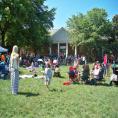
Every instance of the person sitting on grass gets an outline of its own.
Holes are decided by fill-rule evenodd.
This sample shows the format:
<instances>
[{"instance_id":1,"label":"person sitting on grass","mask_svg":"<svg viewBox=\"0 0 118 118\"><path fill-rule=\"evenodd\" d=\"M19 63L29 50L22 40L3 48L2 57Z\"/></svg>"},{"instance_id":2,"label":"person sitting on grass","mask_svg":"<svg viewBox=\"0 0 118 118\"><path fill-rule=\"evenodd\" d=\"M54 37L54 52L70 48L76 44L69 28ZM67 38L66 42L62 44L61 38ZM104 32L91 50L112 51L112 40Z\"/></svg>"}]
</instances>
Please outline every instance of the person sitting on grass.
<instances>
[{"instance_id":1,"label":"person sitting on grass","mask_svg":"<svg viewBox=\"0 0 118 118\"><path fill-rule=\"evenodd\" d=\"M115 61L112 65L113 72L110 78L110 84L109 82L110 86L112 86L113 83L117 85L118 85L118 66Z\"/></svg>"},{"instance_id":2,"label":"person sitting on grass","mask_svg":"<svg viewBox=\"0 0 118 118\"><path fill-rule=\"evenodd\" d=\"M77 69L77 67L73 66L75 67L73 67L76 79L73 81L78 82L80 81L80 73Z\"/></svg>"},{"instance_id":3,"label":"person sitting on grass","mask_svg":"<svg viewBox=\"0 0 118 118\"><path fill-rule=\"evenodd\" d=\"M52 73L51 66L52 65L48 64L47 65L44 72L45 80L45 84L47 87L47 89L50 84L51 79L52 77Z\"/></svg>"},{"instance_id":4,"label":"person sitting on grass","mask_svg":"<svg viewBox=\"0 0 118 118\"><path fill-rule=\"evenodd\" d=\"M25 68L27 69L31 72L33 72L35 68L34 61L32 61L30 66Z\"/></svg>"},{"instance_id":5,"label":"person sitting on grass","mask_svg":"<svg viewBox=\"0 0 118 118\"><path fill-rule=\"evenodd\" d=\"M59 65L56 65L54 71L54 77L61 77Z\"/></svg>"},{"instance_id":6,"label":"person sitting on grass","mask_svg":"<svg viewBox=\"0 0 118 118\"><path fill-rule=\"evenodd\" d=\"M88 64L84 64L83 67L82 74L82 78L81 76L82 80L83 81L86 83L89 81L90 72L89 65Z\"/></svg>"},{"instance_id":7,"label":"person sitting on grass","mask_svg":"<svg viewBox=\"0 0 118 118\"><path fill-rule=\"evenodd\" d=\"M70 66L69 69L68 76L69 74L69 79L72 83L75 82L79 82L78 76L78 72L76 67L74 66Z\"/></svg>"},{"instance_id":8,"label":"person sitting on grass","mask_svg":"<svg viewBox=\"0 0 118 118\"><path fill-rule=\"evenodd\" d=\"M102 64L100 64L99 69L100 67L99 74L99 78L96 80L100 81L103 80L104 70L104 65Z\"/></svg>"},{"instance_id":9,"label":"person sitting on grass","mask_svg":"<svg viewBox=\"0 0 118 118\"><path fill-rule=\"evenodd\" d=\"M96 84L97 80L99 80L100 67L101 66L96 65L92 68L91 77L92 75L91 83L92 85Z\"/></svg>"}]
</instances>

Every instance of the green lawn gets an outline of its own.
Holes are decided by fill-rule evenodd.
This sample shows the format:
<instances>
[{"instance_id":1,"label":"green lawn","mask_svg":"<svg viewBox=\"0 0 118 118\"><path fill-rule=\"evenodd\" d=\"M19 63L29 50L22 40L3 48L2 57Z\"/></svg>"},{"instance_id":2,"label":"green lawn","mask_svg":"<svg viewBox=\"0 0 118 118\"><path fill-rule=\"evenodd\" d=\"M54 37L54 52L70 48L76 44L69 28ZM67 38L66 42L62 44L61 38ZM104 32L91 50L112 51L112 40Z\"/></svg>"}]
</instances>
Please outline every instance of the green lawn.
<instances>
[{"instance_id":1,"label":"green lawn","mask_svg":"<svg viewBox=\"0 0 118 118\"><path fill-rule=\"evenodd\" d=\"M10 86L10 80L0 80L0 118L118 118L118 103L117 105L118 97L118 88L114 86L111 87L103 85L96 86L86 85L82 84L76 85L63 86L63 82L67 80L68 80L68 78L66 74L67 70L67 67L63 66L62 68L61 66L62 76L64 76L65 77L60 79L58 78L53 78L52 82L50 86L50 91L45 87L42 80L32 78L30 79L20 79L19 88L19 93L17 96L11 95ZM22 73L26 73L28 72L22 69L21 68ZM108 80L105 82L108 83Z\"/></svg>"}]
</instances>

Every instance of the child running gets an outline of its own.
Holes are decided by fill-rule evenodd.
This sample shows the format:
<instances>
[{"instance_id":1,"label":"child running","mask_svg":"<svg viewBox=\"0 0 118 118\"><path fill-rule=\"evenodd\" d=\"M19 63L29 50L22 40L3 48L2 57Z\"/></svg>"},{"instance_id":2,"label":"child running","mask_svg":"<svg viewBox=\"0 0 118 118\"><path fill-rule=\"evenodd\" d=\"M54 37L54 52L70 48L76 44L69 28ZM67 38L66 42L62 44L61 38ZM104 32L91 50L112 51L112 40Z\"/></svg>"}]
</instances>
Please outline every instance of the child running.
<instances>
[{"instance_id":1,"label":"child running","mask_svg":"<svg viewBox=\"0 0 118 118\"><path fill-rule=\"evenodd\" d=\"M44 72L45 78L45 85L47 86L48 90L50 88L48 87L50 84L50 83L52 76L52 72L50 64L47 64L47 65Z\"/></svg>"}]
</instances>

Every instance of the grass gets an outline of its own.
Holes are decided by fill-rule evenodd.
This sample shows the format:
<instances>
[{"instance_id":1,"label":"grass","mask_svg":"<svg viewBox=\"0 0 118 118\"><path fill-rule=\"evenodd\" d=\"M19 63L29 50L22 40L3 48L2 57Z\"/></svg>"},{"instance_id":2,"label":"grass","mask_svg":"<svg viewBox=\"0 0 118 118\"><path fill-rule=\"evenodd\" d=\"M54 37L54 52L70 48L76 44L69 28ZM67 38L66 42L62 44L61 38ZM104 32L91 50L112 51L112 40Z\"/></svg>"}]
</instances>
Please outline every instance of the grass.
<instances>
[{"instance_id":1,"label":"grass","mask_svg":"<svg viewBox=\"0 0 118 118\"><path fill-rule=\"evenodd\" d=\"M67 80L68 80L68 78L66 74L67 70L67 66L62 66L61 69L63 78L53 78L52 82L50 86L50 91L45 87L42 80L32 78L30 79L20 79L19 84L19 93L17 96L11 95L10 86L10 80L0 80L0 118L93 118L117 118L118 116L118 106L117 102L118 98L118 88L114 86L110 87L106 85L108 81L107 80L105 85L94 86L86 85L82 84L76 85L63 86L63 82ZM25 70L21 69L22 73L30 73Z\"/></svg>"}]
</instances>

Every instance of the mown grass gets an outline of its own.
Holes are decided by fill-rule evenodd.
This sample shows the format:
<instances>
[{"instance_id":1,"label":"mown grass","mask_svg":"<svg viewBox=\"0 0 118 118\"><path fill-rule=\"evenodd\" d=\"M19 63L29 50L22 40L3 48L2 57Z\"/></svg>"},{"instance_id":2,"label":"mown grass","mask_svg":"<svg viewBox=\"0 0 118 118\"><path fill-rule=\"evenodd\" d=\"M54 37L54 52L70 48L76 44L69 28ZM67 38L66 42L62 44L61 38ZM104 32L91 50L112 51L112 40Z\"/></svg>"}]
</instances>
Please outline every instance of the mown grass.
<instances>
[{"instance_id":1,"label":"mown grass","mask_svg":"<svg viewBox=\"0 0 118 118\"><path fill-rule=\"evenodd\" d=\"M66 74L67 70L67 66L62 66L61 69L63 78L53 78L53 79L50 86L50 91L44 86L43 81L43 80L31 78L32 79L20 79L19 86L19 93L17 96L11 95L10 84L10 80L0 80L0 118L93 118L117 118L118 116L118 106L117 102L118 98L118 88L114 86L111 87L107 86L108 81L107 80L105 84L96 86L86 85L83 84L75 85L64 86L63 83L64 81L68 80L68 76ZM27 71L22 69L21 68L22 73L27 73Z\"/></svg>"}]
</instances>

